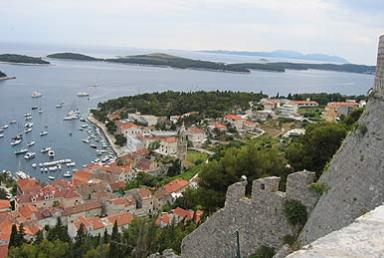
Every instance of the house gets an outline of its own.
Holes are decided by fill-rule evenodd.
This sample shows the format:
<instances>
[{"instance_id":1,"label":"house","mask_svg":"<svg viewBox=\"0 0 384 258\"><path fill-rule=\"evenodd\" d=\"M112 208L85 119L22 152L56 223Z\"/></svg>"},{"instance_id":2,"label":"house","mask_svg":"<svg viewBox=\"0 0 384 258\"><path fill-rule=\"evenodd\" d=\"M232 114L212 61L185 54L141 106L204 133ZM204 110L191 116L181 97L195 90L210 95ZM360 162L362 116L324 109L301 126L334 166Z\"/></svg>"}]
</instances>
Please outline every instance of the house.
<instances>
[{"instance_id":1,"label":"house","mask_svg":"<svg viewBox=\"0 0 384 258\"><path fill-rule=\"evenodd\" d=\"M239 115L232 114L228 114L224 116L224 120L229 123L234 127L235 127L237 131L239 131L243 129L244 123L244 119Z\"/></svg>"},{"instance_id":2,"label":"house","mask_svg":"<svg viewBox=\"0 0 384 258\"><path fill-rule=\"evenodd\" d=\"M274 113L272 110L257 110L259 111L255 111L252 116L251 116L254 120L263 122L267 120L268 119L273 117Z\"/></svg>"},{"instance_id":3,"label":"house","mask_svg":"<svg viewBox=\"0 0 384 258\"><path fill-rule=\"evenodd\" d=\"M124 230L128 229L129 225L131 224L134 217L132 213L128 212L121 212L119 213L113 214L108 216L105 218L103 218L104 224L106 225L113 226L111 227L112 229L115 222L116 222L119 232L121 232Z\"/></svg>"},{"instance_id":4,"label":"house","mask_svg":"<svg viewBox=\"0 0 384 258\"><path fill-rule=\"evenodd\" d=\"M0 213L12 211L11 210L10 200L0 200Z\"/></svg>"},{"instance_id":5,"label":"house","mask_svg":"<svg viewBox=\"0 0 384 258\"><path fill-rule=\"evenodd\" d=\"M156 219L155 224L159 226L161 227L159 228L163 228L171 224L172 220L172 216L168 213L164 213L162 214Z\"/></svg>"},{"instance_id":6,"label":"house","mask_svg":"<svg viewBox=\"0 0 384 258\"><path fill-rule=\"evenodd\" d=\"M264 108L264 110L268 110L272 111L279 107L280 105L280 100L278 99L270 99L264 98L260 100L260 102Z\"/></svg>"},{"instance_id":7,"label":"house","mask_svg":"<svg viewBox=\"0 0 384 258\"><path fill-rule=\"evenodd\" d=\"M38 217L39 209L33 205L28 203L22 206L18 209L18 214L21 219L21 221L33 221L38 219Z\"/></svg>"},{"instance_id":8,"label":"house","mask_svg":"<svg viewBox=\"0 0 384 258\"><path fill-rule=\"evenodd\" d=\"M8 254L8 246L11 234L11 229L13 224L14 224L9 213L3 213L1 214L0 215L0 258L6 258Z\"/></svg>"},{"instance_id":9,"label":"house","mask_svg":"<svg viewBox=\"0 0 384 258\"><path fill-rule=\"evenodd\" d=\"M75 206L69 207L64 209L64 216L67 216L68 220L68 222L72 222L81 216L88 217L96 216L100 216L102 213L102 206L99 202L93 201L89 201Z\"/></svg>"},{"instance_id":10,"label":"house","mask_svg":"<svg viewBox=\"0 0 384 258\"><path fill-rule=\"evenodd\" d=\"M278 109L277 108L279 117L291 119L294 119L297 115L298 107L295 105L287 104L287 103L283 105L281 105Z\"/></svg>"},{"instance_id":11,"label":"house","mask_svg":"<svg viewBox=\"0 0 384 258\"><path fill-rule=\"evenodd\" d=\"M291 105L296 105L298 109L299 108L314 107L317 107L319 105L318 102L309 100L295 100L290 102Z\"/></svg>"},{"instance_id":12,"label":"house","mask_svg":"<svg viewBox=\"0 0 384 258\"><path fill-rule=\"evenodd\" d=\"M139 137L130 135L127 135L126 137L127 141L127 145L126 143L129 152L135 152L140 150L145 149L145 144Z\"/></svg>"},{"instance_id":13,"label":"house","mask_svg":"<svg viewBox=\"0 0 384 258\"><path fill-rule=\"evenodd\" d=\"M154 199L152 193L149 189L145 188L135 188L137 189L132 189L127 192L127 195L130 195L135 198L136 202L136 209L133 213L137 216L143 216L147 215L152 214L152 213L154 209Z\"/></svg>"},{"instance_id":14,"label":"house","mask_svg":"<svg viewBox=\"0 0 384 258\"><path fill-rule=\"evenodd\" d=\"M155 151L158 152L159 154L168 155L175 155L177 152L177 141L176 137L168 137L164 138L161 138L160 141L160 147Z\"/></svg>"},{"instance_id":15,"label":"house","mask_svg":"<svg viewBox=\"0 0 384 258\"><path fill-rule=\"evenodd\" d=\"M154 209L156 210L160 210L165 204L170 203L172 204L177 198L182 196L182 192L189 186L189 182L186 180L180 179L176 179L163 186L156 191L154 195L155 196L154 201Z\"/></svg>"},{"instance_id":16,"label":"house","mask_svg":"<svg viewBox=\"0 0 384 258\"><path fill-rule=\"evenodd\" d=\"M216 131L223 132L227 131L227 127L224 124L217 122L214 123L208 126L208 128L212 134L213 133Z\"/></svg>"},{"instance_id":17,"label":"house","mask_svg":"<svg viewBox=\"0 0 384 258\"><path fill-rule=\"evenodd\" d=\"M330 122L335 121L342 116L346 116L348 115L355 109L359 106L359 104L353 101L347 101L345 102L329 102L325 108L323 114L323 116L325 120Z\"/></svg>"},{"instance_id":18,"label":"house","mask_svg":"<svg viewBox=\"0 0 384 258\"><path fill-rule=\"evenodd\" d=\"M189 141L191 141L194 147L196 147L200 146L206 142L207 140L207 136L204 130L198 127L194 127L196 126L192 127L187 131L187 136Z\"/></svg>"},{"instance_id":19,"label":"house","mask_svg":"<svg viewBox=\"0 0 384 258\"><path fill-rule=\"evenodd\" d=\"M202 210L192 211L194 210L188 210L178 207L167 213L163 213L159 216L157 218L155 221L156 224L162 228L163 228L173 223L177 223L186 222L193 220L196 224L200 223L201 220L204 213Z\"/></svg>"},{"instance_id":20,"label":"house","mask_svg":"<svg viewBox=\"0 0 384 258\"><path fill-rule=\"evenodd\" d=\"M21 179L17 180L17 194L19 195L27 193L35 192L39 192L41 188L41 186L38 181L34 178L28 178L24 179Z\"/></svg>"},{"instance_id":21,"label":"house","mask_svg":"<svg viewBox=\"0 0 384 258\"><path fill-rule=\"evenodd\" d=\"M138 136L142 135L142 131L140 127L137 125L133 123L125 121L121 121L121 120L114 123L116 124L117 132L127 137L128 136Z\"/></svg>"},{"instance_id":22,"label":"house","mask_svg":"<svg viewBox=\"0 0 384 258\"><path fill-rule=\"evenodd\" d=\"M117 213L122 211L135 213L136 207L136 201L134 197L132 196L129 196L125 197L120 197L111 199L106 202L106 213L108 214L112 214Z\"/></svg>"}]
</instances>

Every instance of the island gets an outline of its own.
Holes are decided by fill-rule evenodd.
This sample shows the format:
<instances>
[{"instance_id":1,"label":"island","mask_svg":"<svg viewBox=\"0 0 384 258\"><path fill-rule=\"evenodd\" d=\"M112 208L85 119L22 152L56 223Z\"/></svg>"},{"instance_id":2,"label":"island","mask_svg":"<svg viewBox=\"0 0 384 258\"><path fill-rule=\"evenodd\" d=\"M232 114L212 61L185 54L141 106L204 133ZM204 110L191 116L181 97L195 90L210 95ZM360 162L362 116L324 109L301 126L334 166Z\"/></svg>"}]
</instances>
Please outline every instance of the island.
<instances>
[{"instance_id":1,"label":"island","mask_svg":"<svg viewBox=\"0 0 384 258\"><path fill-rule=\"evenodd\" d=\"M8 80L10 79L14 79L17 78L12 76L12 77L6 75L4 72L0 71L0 81Z\"/></svg>"},{"instance_id":2,"label":"island","mask_svg":"<svg viewBox=\"0 0 384 258\"><path fill-rule=\"evenodd\" d=\"M243 63L227 64L219 62L214 62L201 60L197 60L170 55L162 53L156 53L113 58L98 58L76 53L57 53L46 56L46 57L57 59L77 60L88 61L100 61L126 64L145 65L163 67L169 67L181 69L194 69L214 71L249 73L253 70L257 70L273 72L284 72L287 70L307 70L309 69L342 72L346 72L366 74L374 74L377 67L373 66L350 64L339 64L321 63L323 64L305 63L275 62L267 63Z\"/></svg>"},{"instance_id":3,"label":"island","mask_svg":"<svg viewBox=\"0 0 384 258\"><path fill-rule=\"evenodd\" d=\"M0 62L14 63L19 64L33 64L40 65L51 64L47 61L46 61L39 57L33 57L24 55L12 54L1 54L0 57Z\"/></svg>"}]
</instances>

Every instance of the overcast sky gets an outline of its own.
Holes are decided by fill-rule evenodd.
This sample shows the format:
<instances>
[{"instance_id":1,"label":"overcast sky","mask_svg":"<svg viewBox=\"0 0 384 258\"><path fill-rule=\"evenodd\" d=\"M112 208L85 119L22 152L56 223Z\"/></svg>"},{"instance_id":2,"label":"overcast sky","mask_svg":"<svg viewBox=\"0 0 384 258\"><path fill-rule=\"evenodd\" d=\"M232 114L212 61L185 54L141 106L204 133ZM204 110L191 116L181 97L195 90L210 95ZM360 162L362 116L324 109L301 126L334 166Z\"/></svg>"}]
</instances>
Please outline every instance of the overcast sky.
<instances>
[{"instance_id":1,"label":"overcast sky","mask_svg":"<svg viewBox=\"0 0 384 258\"><path fill-rule=\"evenodd\" d=\"M214 49L260 51L269 51L279 49L300 51L306 53L322 53L341 56L355 63L375 64L378 36L384 33L384 0L204 0L54 0L0 0L0 42L26 42L76 44L126 47L197 50L204 49Z\"/></svg>"}]
</instances>

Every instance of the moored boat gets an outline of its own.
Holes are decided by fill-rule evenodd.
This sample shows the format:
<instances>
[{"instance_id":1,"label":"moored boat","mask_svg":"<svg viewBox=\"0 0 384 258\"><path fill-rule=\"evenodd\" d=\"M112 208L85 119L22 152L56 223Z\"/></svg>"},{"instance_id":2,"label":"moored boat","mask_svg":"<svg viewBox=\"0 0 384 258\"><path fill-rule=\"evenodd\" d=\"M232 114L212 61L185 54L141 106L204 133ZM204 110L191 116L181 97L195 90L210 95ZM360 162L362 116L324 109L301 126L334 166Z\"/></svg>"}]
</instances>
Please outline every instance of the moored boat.
<instances>
[{"instance_id":1,"label":"moored boat","mask_svg":"<svg viewBox=\"0 0 384 258\"><path fill-rule=\"evenodd\" d=\"M31 97L33 98L37 98L42 97L42 93L35 91L33 92L32 93Z\"/></svg>"},{"instance_id":2,"label":"moored boat","mask_svg":"<svg viewBox=\"0 0 384 258\"><path fill-rule=\"evenodd\" d=\"M55 177L53 176L48 176L48 179L53 180L55 180Z\"/></svg>"},{"instance_id":3,"label":"moored boat","mask_svg":"<svg viewBox=\"0 0 384 258\"><path fill-rule=\"evenodd\" d=\"M70 110L64 118L64 120L68 121L71 120L77 120L79 117L77 112L72 110L71 111Z\"/></svg>"},{"instance_id":4,"label":"moored boat","mask_svg":"<svg viewBox=\"0 0 384 258\"><path fill-rule=\"evenodd\" d=\"M14 152L16 156L17 155L24 154L28 152L28 149L26 148L22 149L19 150Z\"/></svg>"},{"instance_id":5,"label":"moored boat","mask_svg":"<svg viewBox=\"0 0 384 258\"><path fill-rule=\"evenodd\" d=\"M35 143L35 141L32 141L28 143L27 146L30 147L34 145Z\"/></svg>"},{"instance_id":6,"label":"moored boat","mask_svg":"<svg viewBox=\"0 0 384 258\"><path fill-rule=\"evenodd\" d=\"M48 134L48 132L46 131L41 131L40 134L40 136L44 136Z\"/></svg>"},{"instance_id":7,"label":"moored boat","mask_svg":"<svg viewBox=\"0 0 384 258\"><path fill-rule=\"evenodd\" d=\"M51 148L48 152L49 159L50 158L54 158L55 154L54 150L52 149Z\"/></svg>"},{"instance_id":8,"label":"moored boat","mask_svg":"<svg viewBox=\"0 0 384 258\"><path fill-rule=\"evenodd\" d=\"M89 93L85 92L80 92L76 95L79 97L88 97L89 95Z\"/></svg>"},{"instance_id":9,"label":"moored boat","mask_svg":"<svg viewBox=\"0 0 384 258\"><path fill-rule=\"evenodd\" d=\"M72 175L70 171L68 171L64 173L63 176L64 178L68 178L72 177Z\"/></svg>"},{"instance_id":10,"label":"moored boat","mask_svg":"<svg viewBox=\"0 0 384 258\"><path fill-rule=\"evenodd\" d=\"M41 152L42 153L47 153L50 149L51 151L52 147L46 147L42 149Z\"/></svg>"},{"instance_id":11,"label":"moored boat","mask_svg":"<svg viewBox=\"0 0 384 258\"><path fill-rule=\"evenodd\" d=\"M29 160L35 158L36 153L32 152L27 152L25 156L23 157L27 160Z\"/></svg>"}]
</instances>

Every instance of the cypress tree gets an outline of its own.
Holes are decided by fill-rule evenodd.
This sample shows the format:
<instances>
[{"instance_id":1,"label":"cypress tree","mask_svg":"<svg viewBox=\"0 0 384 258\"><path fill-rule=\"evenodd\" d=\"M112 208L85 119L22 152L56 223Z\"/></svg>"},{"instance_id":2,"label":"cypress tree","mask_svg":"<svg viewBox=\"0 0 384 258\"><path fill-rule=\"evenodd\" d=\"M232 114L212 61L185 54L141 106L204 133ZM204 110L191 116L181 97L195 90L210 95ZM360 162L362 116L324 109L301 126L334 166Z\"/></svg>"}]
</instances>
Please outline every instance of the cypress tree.
<instances>
[{"instance_id":1,"label":"cypress tree","mask_svg":"<svg viewBox=\"0 0 384 258\"><path fill-rule=\"evenodd\" d=\"M114 226L113 227L110 242L109 258L117 258L122 257L122 253L120 249L120 235L118 231L117 221L115 220Z\"/></svg>"},{"instance_id":2,"label":"cypress tree","mask_svg":"<svg viewBox=\"0 0 384 258\"><path fill-rule=\"evenodd\" d=\"M19 246L22 245L22 244L24 241L25 232L23 223L22 222L19 226L18 237L18 242Z\"/></svg>"},{"instance_id":3,"label":"cypress tree","mask_svg":"<svg viewBox=\"0 0 384 258\"><path fill-rule=\"evenodd\" d=\"M9 247L15 247L19 246L19 237L17 228L15 224L13 224L11 230L11 234L9 243Z\"/></svg>"},{"instance_id":4,"label":"cypress tree","mask_svg":"<svg viewBox=\"0 0 384 258\"><path fill-rule=\"evenodd\" d=\"M103 243L106 244L110 243L109 242L109 237L108 232L106 227L105 229L103 239Z\"/></svg>"}]
</instances>

